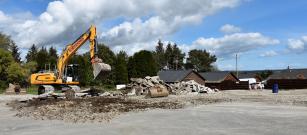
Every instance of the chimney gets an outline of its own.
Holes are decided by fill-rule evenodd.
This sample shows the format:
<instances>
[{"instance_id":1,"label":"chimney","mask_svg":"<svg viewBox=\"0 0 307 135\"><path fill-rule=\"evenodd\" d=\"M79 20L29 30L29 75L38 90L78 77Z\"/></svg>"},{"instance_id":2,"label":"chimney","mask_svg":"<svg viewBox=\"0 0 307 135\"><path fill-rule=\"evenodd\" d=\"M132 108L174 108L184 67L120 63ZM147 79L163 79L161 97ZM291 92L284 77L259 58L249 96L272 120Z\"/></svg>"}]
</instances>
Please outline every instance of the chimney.
<instances>
[{"instance_id":1,"label":"chimney","mask_svg":"<svg viewBox=\"0 0 307 135\"><path fill-rule=\"evenodd\" d=\"M290 66L287 67L288 72L291 72Z\"/></svg>"}]
</instances>

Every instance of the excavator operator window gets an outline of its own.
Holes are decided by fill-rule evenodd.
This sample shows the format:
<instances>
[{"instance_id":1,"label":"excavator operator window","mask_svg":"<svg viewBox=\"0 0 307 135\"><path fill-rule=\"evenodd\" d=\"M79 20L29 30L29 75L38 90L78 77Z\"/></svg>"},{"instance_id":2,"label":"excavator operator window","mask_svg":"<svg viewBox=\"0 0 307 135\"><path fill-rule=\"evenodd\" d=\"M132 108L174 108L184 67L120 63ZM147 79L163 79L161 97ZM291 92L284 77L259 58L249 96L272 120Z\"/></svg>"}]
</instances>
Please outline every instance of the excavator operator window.
<instances>
[{"instance_id":1,"label":"excavator operator window","mask_svg":"<svg viewBox=\"0 0 307 135\"><path fill-rule=\"evenodd\" d=\"M80 80L79 79L78 72L78 65L76 64L71 64L66 66L66 70L64 71L66 71L65 76L67 82L76 81Z\"/></svg>"}]
</instances>

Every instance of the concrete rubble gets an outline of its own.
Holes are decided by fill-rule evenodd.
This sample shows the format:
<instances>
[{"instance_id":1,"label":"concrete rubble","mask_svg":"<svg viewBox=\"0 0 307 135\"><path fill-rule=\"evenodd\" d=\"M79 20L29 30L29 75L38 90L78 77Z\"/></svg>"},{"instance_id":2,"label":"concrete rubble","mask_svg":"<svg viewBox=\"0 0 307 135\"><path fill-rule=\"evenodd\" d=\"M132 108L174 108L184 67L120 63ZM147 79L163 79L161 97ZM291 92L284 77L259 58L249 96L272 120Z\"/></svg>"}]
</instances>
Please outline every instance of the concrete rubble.
<instances>
[{"instance_id":1,"label":"concrete rubble","mask_svg":"<svg viewBox=\"0 0 307 135\"><path fill-rule=\"evenodd\" d=\"M6 89L4 94L9 95L15 95L26 94L26 90L20 87L20 85L16 84L12 84L10 83L8 88Z\"/></svg>"},{"instance_id":2,"label":"concrete rubble","mask_svg":"<svg viewBox=\"0 0 307 135\"><path fill-rule=\"evenodd\" d=\"M195 80L192 80L188 81L184 82L186 81L184 81L168 85L172 88L171 89L173 94L177 95L193 93L214 93L220 91L217 89L212 89L203 85L200 84L194 81Z\"/></svg>"},{"instance_id":3,"label":"concrete rubble","mask_svg":"<svg viewBox=\"0 0 307 135\"><path fill-rule=\"evenodd\" d=\"M179 82L171 84L164 83L158 76L148 77L142 78L132 78L131 83L127 85L126 89L121 91L99 91L94 88L85 89L79 92L75 92L68 90L63 93L46 93L31 99L20 101L10 102L12 103L7 104L17 111L16 117L32 117L36 119L62 120L70 122L98 122L109 121L116 116L127 112L136 111L144 111L150 109L154 109L158 108L163 109L177 109L185 107L187 105L194 105L230 101L229 99L219 96L221 93L210 95L206 94L202 95L198 93L214 93L219 91L216 89L211 89L192 80ZM131 95L146 95L145 97L139 96L128 96ZM168 97L166 98L156 98L158 97ZM98 93L99 94L92 94L90 93ZM145 98L150 96L152 98Z\"/></svg>"},{"instance_id":4,"label":"concrete rubble","mask_svg":"<svg viewBox=\"0 0 307 135\"><path fill-rule=\"evenodd\" d=\"M168 91L169 86L161 80L160 80L158 76L154 76L152 77L146 76L144 79L140 78L131 78L131 83L127 85L127 89L131 91L126 95L147 95L149 93L149 89L153 87L158 87L162 85L162 88L164 85L167 89Z\"/></svg>"},{"instance_id":5,"label":"concrete rubble","mask_svg":"<svg viewBox=\"0 0 307 135\"><path fill-rule=\"evenodd\" d=\"M131 78L131 83L127 85L127 88L130 92L129 91L127 95L147 95L149 92L151 88L155 87L167 89L167 91L171 94L177 95L186 94L190 94L195 93L193 94L204 93L214 93L220 91L217 89L212 89L198 83L193 80L188 81L184 81L176 83L170 84L164 83L158 76L154 76L152 77L146 76L144 79L140 78Z\"/></svg>"}]
</instances>

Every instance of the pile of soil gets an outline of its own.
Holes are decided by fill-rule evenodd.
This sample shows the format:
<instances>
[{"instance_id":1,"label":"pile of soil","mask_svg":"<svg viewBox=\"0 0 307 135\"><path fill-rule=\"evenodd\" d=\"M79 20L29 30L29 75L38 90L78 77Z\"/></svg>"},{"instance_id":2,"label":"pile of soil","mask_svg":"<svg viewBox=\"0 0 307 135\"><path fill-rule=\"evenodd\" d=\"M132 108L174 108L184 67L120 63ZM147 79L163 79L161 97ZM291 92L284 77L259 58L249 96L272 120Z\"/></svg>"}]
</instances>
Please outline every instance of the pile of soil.
<instances>
[{"instance_id":1,"label":"pile of soil","mask_svg":"<svg viewBox=\"0 0 307 135\"><path fill-rule=\"evenodd\" d=\"M50 98L44 99L34 98L29 100L25 100L22 102L18 101L14 101L7 104L17 111L16 116L19 117L30 117L35 119L48 120L63 120L69 122L102 122L109 121L115 117L121 114L129 112L135 112L148 110L153 109L178 109L183 108L187 106L192 106L224 102L230 102L236 100L229 98L223 94L208 94L202 95L196 94L198 95L183 95L179 96L175 95L171 95L167 97L159 98L146 98L139 96L108 96L92 97L69 99L59 99Z\"/></svg>"},{"instance_id":2,"label":"pile of soil","mask_svg":"<svg viewBox=\"0 0 307 135\"><path fill-rule=\"evenodd\" d=\"M16 116L21 117L32 117L36 119L41 119L58 120L62 120L72 122L82 122L91 121L96 122L109 121L116 116L120 114L132 111L142 111L150 109L177 109L185 107L182 103L176 102L165 101L157 102L149 102L135 99L131 99L123 97L92 97L90 98L66 99L53 99L51 98L43 100L39 99L34 99L28 100L22 103L15 101L8 104L10 106L14 108L17 112Z\"/></svg>"}]
</instances>

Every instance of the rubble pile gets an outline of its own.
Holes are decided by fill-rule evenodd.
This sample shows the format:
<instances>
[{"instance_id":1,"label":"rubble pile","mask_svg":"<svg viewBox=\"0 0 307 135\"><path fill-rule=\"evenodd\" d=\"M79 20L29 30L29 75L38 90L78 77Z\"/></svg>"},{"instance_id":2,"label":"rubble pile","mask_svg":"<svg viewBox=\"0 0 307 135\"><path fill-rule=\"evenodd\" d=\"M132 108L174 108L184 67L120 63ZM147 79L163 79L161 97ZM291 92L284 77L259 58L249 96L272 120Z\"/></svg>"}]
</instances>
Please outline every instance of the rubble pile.
<instances>
[{"instance_id":1,"label":"rubble pile","mask_svg":"<svg viewBox=\"0 0 307 135\"><path fill-rule=\"evenodd\" d=\"M197 94L200 93L214 93L220 91L217 89L212 89L198 83L193 80L187 81L182 81L177 83L169 84L164 83L158 76L156 76L150 77L148 76L143 79L141 78L131 78L131 83L127 85L127 89L131 91L127 94L130 95L147 95L149 91L153 88L158 87L166 89L169 93L177 95L193 93Z\"/></svg>"},{"instance_id":2,"label":"rubble pile","mask_svg":"<svg viewBox=\"0 0 307 135\"><path fill-rule=\"evenodd\" d=\"M21 88L19 84L12 84L10 83L8 88L6 90L4 94L9 95L15 95L22 94L26 94L26 90Z\"/></svg>"},{"instance_id":3,"label":"rubble pile","mask_svg":"<svg viewBox=\"0 0 307 135\"><path fill-rule=\"evenodd\" d=\"M131 78L131 83L127 85L127 89L131 91L127 94L130 95L147 95L150 89L150 88L155 87L163 87L165 89L169 90L168 88L169 86L165 83L157 76L149 77L151 76L146 76L144 79L140 78Z\"/></svg>"},{"instance_id":4,"label":"rubble pile","mask_svg":"<svg viewBox=\"0 0 307 135\"><path fill-rule=\"evenodd\" d=\"M203 85L202 85L198 83L193 80L189 80L191 81L185 81L187 82L184 81L168 85L172 88L171 89L173 94L177 95L193 93L197 94L198 93L214 93L220 91L217 89L212 89Z\"/></svg>"}]
</instances>

